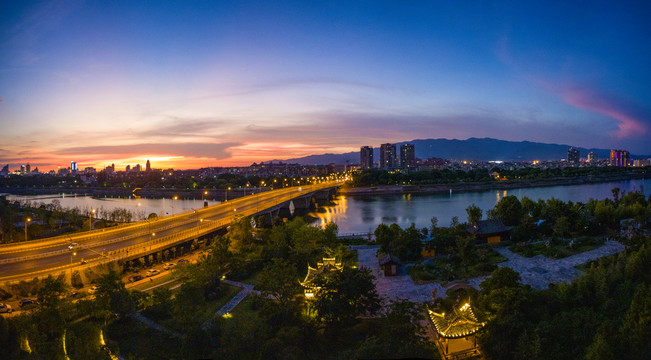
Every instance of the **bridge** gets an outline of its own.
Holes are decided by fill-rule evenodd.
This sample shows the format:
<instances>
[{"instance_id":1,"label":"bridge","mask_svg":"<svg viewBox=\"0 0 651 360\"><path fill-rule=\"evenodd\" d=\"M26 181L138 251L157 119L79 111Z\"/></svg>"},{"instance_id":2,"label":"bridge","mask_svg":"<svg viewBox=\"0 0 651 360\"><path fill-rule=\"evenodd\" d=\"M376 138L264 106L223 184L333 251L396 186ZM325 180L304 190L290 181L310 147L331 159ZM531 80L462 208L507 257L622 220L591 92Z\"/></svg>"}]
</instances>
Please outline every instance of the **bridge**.
<instances>
[{"instance_id":1,"label":"bridge","mask_svg":"<svg viewBox=\"0 0 651 360\"><path fill-rule=\"evenodd\" d=\"M211 206L189 211L168 217L125 224L114 227L18 243L0 245L0 282L14 282L64 273L71 274L73 270L82 270L115 261L139 258L208 235L226 227L237 217L256 215L269 216L269 221L278 216L283 210L308 209L319 201L334 195L343 182L338 180L323 183L278 189L249 195Z\"/></svg>"}]
</instances>

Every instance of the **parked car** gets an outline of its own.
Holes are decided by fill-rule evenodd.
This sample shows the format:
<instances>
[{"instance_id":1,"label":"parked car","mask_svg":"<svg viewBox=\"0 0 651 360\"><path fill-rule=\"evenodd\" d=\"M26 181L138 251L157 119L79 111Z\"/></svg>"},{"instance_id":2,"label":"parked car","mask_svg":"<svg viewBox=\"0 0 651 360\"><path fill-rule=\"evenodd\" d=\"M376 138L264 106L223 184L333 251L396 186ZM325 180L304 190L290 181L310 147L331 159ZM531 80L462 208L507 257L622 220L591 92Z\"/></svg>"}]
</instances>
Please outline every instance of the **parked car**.
<instances>
[{"instance_id":1,"label":"parked car","mask_svg":"<svg viewBox=\"0 0 651 360\"><path fill-rule=\"evenodd\" d=\"M35 300L31 299L23 299L19 301L19 305L21 308L25 306L34 304L38 304L39 303Z\"/></svg>"},{"instance_id":2,"label":"parked car","mask_svg":"<svg viewBox=\"0 0 651 360\"><path fill-rule=\"evenodd\" d=\"M164 269L167 270L169 270L175 266L175 264L173 263L167 263L164 265Z\"/></svg>"},{"instance_id":3,"label":"parked car","mask_svg":"<svg viewBox=\"0 0 651 360\"><path fill-rule=\"evenodd\" d=\"M97 291L98 290L98 286L92 286L88 291L89 294L95 294Z\"/></svg>"},{"instance_id":4,"label":"parked car","mask_svg":"<svg viewBox=\"0 0 651 360\"><path fill-rule=\"evenodd\" d=\"M128 278L128 281L132 283L143 279L143 276L138 274L137 275L133 275Z\"/></svg>"},{"instance_id":5,"label":"parked car","mask_svg":"<svg viewBox=\"0 0 651 360\"><path fill-rule=\"evenodd\" d=\"M149 269L146 274L147 277L149 277L160 274L160 271L156 269Z\"/></svg>"},{"instance_id":6,"label":"parked car","mask_svg":"<svg viewBox=\"0 0 651 360\"><path fill-rule=\"evenodd\" d=\"M181 259L180 260L179 259L177 263L179 264L186 263L187 263L190 261L186 259Z\"/></svg>"},{"instance_id":7,"label":"parked car","mask_svg":"<svg viewBox=\"0 0 651 360\"><path fill-rule=\"evenodd\" d=\"M79 294L79 292L77 291L74 291L70 292L68 296L71 297L76 298Z\"/></svg>"},{"instance_id":8,"label":"parked car","mask_svg":"<svg viewBox=\"0 0 651 360\"><path fill-rule=\"evenodd\" d=\"M13 310L11 306L7 304L1 303L0 304L0 313L11 313Z\"/></svg>"}]
</instances>

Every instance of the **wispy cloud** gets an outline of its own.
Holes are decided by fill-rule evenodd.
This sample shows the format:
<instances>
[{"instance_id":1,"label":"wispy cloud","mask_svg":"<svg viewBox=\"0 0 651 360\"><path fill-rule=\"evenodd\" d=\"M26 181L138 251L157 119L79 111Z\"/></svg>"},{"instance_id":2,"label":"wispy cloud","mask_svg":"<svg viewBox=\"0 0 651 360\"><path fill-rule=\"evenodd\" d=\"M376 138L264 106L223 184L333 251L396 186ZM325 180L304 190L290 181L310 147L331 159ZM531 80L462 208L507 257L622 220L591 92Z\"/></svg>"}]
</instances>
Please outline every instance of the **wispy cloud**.
<instances>
[{"instance_id":1,"label":"wispy cloud","mask_svg":"<svg viewBox=\"0 0 651 360\"><path fill-rule=\"evenodd\" d=\"M617 124L618 129L612 132L612 135L619 139L644 136L649 132L649 124L644 119L648 122L651 117L649 113L643 114L646 112L634 104L628 102L613 95L604 93L592 88L582 87L572 87L560 91L564 101L573 106L607 116L615 120Z\"/></svg>"},{"instance_id":2,"label":"wispy cloud","mask_svg":"<svg viewBox=\"0 0 651 360\"><path fill-rule=\"evenodd\" d=\"M230 157L231 153L230 148L241 144L233 141L228 143L174 143L170 144L162 143L140 144L113 146L94 146L74 147L62 149L54 152L59 155L93 155L116 156L122 156L127 155L131 156L144 155L162 155L177 156L200 157L211 159L224 159Z\"/></svg>"}]
</instances>

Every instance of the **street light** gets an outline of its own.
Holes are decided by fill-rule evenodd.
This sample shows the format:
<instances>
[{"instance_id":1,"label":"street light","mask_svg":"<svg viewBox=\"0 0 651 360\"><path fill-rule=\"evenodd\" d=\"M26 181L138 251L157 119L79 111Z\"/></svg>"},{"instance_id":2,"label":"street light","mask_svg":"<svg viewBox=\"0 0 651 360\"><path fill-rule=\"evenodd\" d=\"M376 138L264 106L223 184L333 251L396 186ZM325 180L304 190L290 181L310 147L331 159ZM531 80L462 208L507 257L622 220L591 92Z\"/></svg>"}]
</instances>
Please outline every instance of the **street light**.
<instances>
[{"instance_id":1,"label":"street light","mask_svg":"<svg viewBox=\"0 0 651 360\"><path fill-rule=\"evenodd\" d=\"M173 217L175 213L174 205L174 202L173 201L171 206L173 211ZM173 199L173 200L177 200L178 198L178 196L174 196Z\"/></svg>"},{"instance_id":2,"label":"street light","mask_svg":"<svg viewBox=\"0 0 651 360\"><path fill-rule=\"evenodd\" d=\"M232 190L231 189L231 187L228 187L225 193L225 202L229 201L228 200L228 191Z\"/></svg>"},{"instance_id":3,"label":"street light","mask_svg":"<svg viewBox=\"0 0 651 360\"><path fill-rule=\"evenodd\" d=\"M92 209L90 213L89 211L89 229L92 230L92 215L97 211L94 209Z\"/></svg>"},{"instance_id":4,"label":"street light","mask_svg":"<svg viewBox=\"0 0 651 360\"><path fill-rule=\"evenodd\" d=\"M31 218L27 217L24 223L25 231L25 241L27 241L27 225L30 221L31 223Z\"/></svg>"}]
</instances>

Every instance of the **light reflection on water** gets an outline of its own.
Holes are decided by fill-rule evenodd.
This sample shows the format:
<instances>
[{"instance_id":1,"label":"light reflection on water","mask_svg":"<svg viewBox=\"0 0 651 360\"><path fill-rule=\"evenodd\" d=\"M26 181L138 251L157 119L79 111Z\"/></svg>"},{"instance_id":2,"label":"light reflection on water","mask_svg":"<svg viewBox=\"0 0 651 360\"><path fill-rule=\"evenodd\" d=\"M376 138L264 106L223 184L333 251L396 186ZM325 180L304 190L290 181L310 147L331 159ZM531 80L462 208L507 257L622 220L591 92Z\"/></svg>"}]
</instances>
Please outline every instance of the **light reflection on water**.
<instances>
[{"instance_id":1,"label":"light reflection on water","mask_svg":"<svg viewBox=\"0 0 651 360\"><path fill-rule=\"evenodd\" d=\"M467 221L466 209L469 205L474 204L481 208L485 219L487 210L492 209L499 200L509 195L514 195L521 199L526 196L533 200L555 198L565 201L581 202L585 203L591 198L599 199L612 198L612 189L617 187L626 192L642 190L647 198L651 193L651 180L631 180L627 181L594 184L529 188L446 194L405 194L362 196L349 196L339 195L336 199L334 205L321 207L321 212L313 212L309 214L319 219L315 223L322 226L329 222L337 223L340 233L365 233L373 230L381 223L390 224L394 222L404 227L410 226L414 222L417 228L430 227L432 217L437 217L440 226L446 226L450 224L452 217L457 216L460 222Z\"/></svg>"}]
</instances>

